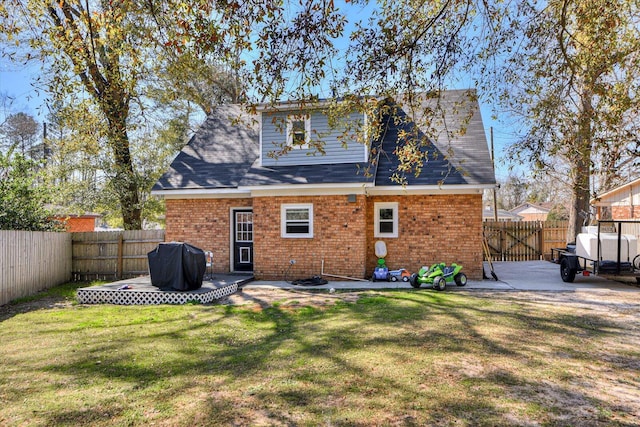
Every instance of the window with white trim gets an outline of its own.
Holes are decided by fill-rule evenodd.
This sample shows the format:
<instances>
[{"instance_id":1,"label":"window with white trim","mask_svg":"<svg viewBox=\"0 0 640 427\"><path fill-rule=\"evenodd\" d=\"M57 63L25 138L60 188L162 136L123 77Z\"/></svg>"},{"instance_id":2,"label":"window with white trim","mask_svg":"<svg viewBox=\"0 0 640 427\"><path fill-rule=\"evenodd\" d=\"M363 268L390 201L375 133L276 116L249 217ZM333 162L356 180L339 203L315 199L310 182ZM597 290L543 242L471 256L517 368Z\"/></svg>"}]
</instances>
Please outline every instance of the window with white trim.
<instances>
[{"instance_id":1,"label":"window with white trim","mask_svg":"<svg viewBox=\"0 0 640 427\"><path fill-rule=\"evenodd\" d=\"M283 204L281 207L281 237L288 238L313 238L313 204Z\"/></svg>"},{"instance_id":2,"label":"window with white trim","mask_svg":"<svg viewBox=\"0 0 640 427\"><path fill-rule=\"evenodd\" d=\"M398 238L398 202L379 202L374 204L375 213L374 214L374 237L387 238Z\"/></svg>"},{"instance_id":3,"label":"window with white trim","mask_svg":"<svg viewBox=\"0 0 640 427\"><path fill-rule=\"evenodd\" d=\"M306 114L301 114L297 115L291 115L287 116L287 145L295 149L306 149L309 145L311 129L310 116Z\"/></svg>"}]
</instances>

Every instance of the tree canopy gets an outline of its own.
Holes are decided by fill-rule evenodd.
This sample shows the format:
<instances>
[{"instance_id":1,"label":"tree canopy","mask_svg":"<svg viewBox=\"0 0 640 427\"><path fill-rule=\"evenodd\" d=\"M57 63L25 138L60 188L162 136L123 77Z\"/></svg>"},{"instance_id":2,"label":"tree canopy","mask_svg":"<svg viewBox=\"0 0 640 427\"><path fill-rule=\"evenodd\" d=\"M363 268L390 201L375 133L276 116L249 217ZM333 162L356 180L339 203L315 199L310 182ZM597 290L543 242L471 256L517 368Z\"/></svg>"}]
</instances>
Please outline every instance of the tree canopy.
<instances>
[{"instance_id":1,"label":"tree canopy","mask_svg":"<svg viewBox=\"0 0 640 427\"><path fill-rule=\"evenodd\" d=\"M207 112L212 104L222 99L237 99L237 81L229 77L229 70L221 70L226 57L214 62L192 46L178 46L176 40L185 28L199 28L203 13L210 8L203 2L192 7L180 1L153 2L123 1L115 2L64 0L53 2L42 0L11 0L0 5L0 33L3 37L2 54L19 61L41 60L43 68L40 84L45 87L56 113L63 112L56 122L69 129L67 136L74 136L74 145L66 141L65 152L87 152L85 141L92 140L101 159L99 173L107 180L106 185L117 200L125 229L141 229L146 176L140 175L146 171L136 169L137 161L134 156L140 143L154 126L158 129L160 118L154 116L154 103L170 100L173 108L168 118L184 115L184 109L177 113L178 100L194 103ZM208 91L204 86L213 82L221 85ZM200 85L198 80L191 83L190 76L203 78Z\"/></svg>"},{"instance_id":2,"label":"tree canopy","mask_svg":"<svg viewBox=\"0 0 640 427\"><path fill-rule=\"evenodd\" d=\"M0 151L0 201L2 208L0 212L0 229L7 230L52 231L61 231L61 224L51 218L51 213L44 207L49 200L46 188L37 184L38 178L34 162L12 148L5 154Z\"/></svg>"},{"instance_id":3,"label":"tree canopy","mask_svg":"<svg viewBox=\"0 0 640 427\"><path fill-rule=\"evenodd\" d=\"M553 0L548 2L520 1L511 24L511 40L518 43L514 53L507 57L497 82L502 86L501 99L506 108L528 125L522 138L511 145L511 158L531 162L537 170L563 180L572 191L572 200L569 212L570 220L569 240L574 239L580 228L590 220L590 199L599 191L607 191L625 179L619 166L634 156L632 146L637 146L640 76L640 9L635 1L567 0ZM564 176L557 173L559 160L566 164L560 170Z\"/></svg>"}]
</instances>

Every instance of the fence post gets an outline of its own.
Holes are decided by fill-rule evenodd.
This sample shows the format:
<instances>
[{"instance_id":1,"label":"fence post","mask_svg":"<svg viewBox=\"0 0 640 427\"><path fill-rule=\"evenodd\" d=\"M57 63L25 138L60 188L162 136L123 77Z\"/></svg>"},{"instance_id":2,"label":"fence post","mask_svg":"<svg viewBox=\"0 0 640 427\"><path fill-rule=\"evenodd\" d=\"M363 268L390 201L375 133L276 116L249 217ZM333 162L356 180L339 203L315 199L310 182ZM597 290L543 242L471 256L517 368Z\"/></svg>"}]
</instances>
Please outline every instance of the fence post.
<instances>
[{"instance_id":1,"label":"fence post","mask_svg":"<svg viewBox=\"0 0 640 427\"><path fill-rule=\"evenodd\" d=\"M499 251L501 256L500 261L505 261L509 260L505 258L505 248L506 247L505 243L506 235L505 237L506 232L505 227L506 229L506 222L502 222L500 223L499 244Z\"/></svg>"},{"instance_id":2,"label":"fence post","mask_svg":"<svg viewBox=\"0 0 640 427\"><path fill-rule=\"evenodd\" d=\"M544 258L544 240L545 226L545 222L543 221L539 221L538 243L539 260L543 260Z\"/></svg>"},{"instance_id":3,"label":"fence post","mask_svg":"<svg viewBox=\"0 0 640 427\"><path fill-rule=\"evenodd\" d=\"M123 233L120 233L118 237L117 256L117 266L116 277L119 281L122 277L123 271Z\"/></svg>"}]
</instances>

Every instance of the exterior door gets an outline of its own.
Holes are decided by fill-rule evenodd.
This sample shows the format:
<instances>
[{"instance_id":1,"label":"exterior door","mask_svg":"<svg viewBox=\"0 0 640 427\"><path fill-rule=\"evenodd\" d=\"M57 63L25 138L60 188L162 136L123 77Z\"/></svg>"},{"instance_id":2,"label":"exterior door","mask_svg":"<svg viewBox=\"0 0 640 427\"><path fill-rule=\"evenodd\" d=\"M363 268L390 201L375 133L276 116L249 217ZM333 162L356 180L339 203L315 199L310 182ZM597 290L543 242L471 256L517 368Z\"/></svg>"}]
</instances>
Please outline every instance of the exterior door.
<instances>
[{"instance_id":1,"label":"exterior door","mask_svg":"<svg viewBox=\"0 0 640 427\"><path fill-rule=\"evenodd\" d=\"M234 234L233 239L234 255L233 259L234 271L253 271L253 214L252 210L243 209L243 210L233 210L234 222Z\"/></svg>"}]
</instances>

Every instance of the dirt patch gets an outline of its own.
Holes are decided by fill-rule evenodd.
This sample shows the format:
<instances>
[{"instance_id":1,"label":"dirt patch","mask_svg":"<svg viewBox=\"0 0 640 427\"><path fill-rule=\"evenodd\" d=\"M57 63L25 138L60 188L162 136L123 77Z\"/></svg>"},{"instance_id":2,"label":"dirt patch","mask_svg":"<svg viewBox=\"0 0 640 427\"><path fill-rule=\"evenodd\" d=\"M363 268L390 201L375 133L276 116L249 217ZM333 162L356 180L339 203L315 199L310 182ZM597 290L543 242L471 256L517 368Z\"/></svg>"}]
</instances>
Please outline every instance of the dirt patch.
<instances>
[{"instance_id":1,"label":"dirt patch","mask_svg":"<svg viewBox=\"0 0 640 427\"><path fill-rule=\"evenodd\" d=\"M500 299L553 306L562 306L576 308L605 313L617 317L625 316L636 317L640 312L640 290L624 292L603 289L598 290L567 292L550 291L546 292L520 291L478 291L468 292L468 295L483 298Z\"/></svg>"},{"instance_id":2,"label":"dirt patch","mask_svg":"<svg viewBox=\"0 0 640 427\"><path fill-rule=\"evenodd\" d=\"M330 293L326 290L287 290L275 288L250 288L246 289L240 288L236 293L218 300L216 304L229 305L254 305L263 308L271 307L275 305L295 307L306 306L325 306L333 304L339 301L354 302L358 300L363 293L371 291L341 291L334 293ZM45 309L70 307L75 301L60 297L52 296L39 298L32 301L4 305L0 306L0 322L18 314Z\"/></svg>"},{"instance_id":3,"label":"dirt patch","mask_svg":"<svg viewBox=\"0 0 640 427\"><path fill-rule=\"evenodd\" d=\"M586 291L566 292L550 291L546 292L530 291L516 291L474 290L472 291L455 291L459 294L465 294L473 297L493 299L500 299L555 306L562 305L569 307L600 311L623 316L628 315L632 317L640 314L640 292L624 292L604 290L598 291ZM325 289L307 290L272 288L240 288L236 293L220 300L219 304L232 305L238 305L255 304L265 308L275 304L282 305L322 305L333 304L338 301L355 302L364 295L380 294L382 292L369 290L350 291L346 290L339 290L334 294Z\"/></svg>"},{"instance_id":4,"label":"dirt patch","mask_svg":"<svg viewBox=\"0 0 640 427\"><path fill-rule=\"evenodd\" d=\"M271 307L275 305L284 306L324 306L334 304L339 301L350 302L356 302L365 291L342 292L330 293L326 290L290 290L275 288L240 288L237 292L220 300L218 304L233 305L256 305L264 308Z\"/></svg>"},{"instance_id":5,"label":"dirt patch","mask_svg":"<svg viewBox=\"0 0 640 427\"><path fill-rule=\"evenodd\" d=\"M631 320L636 320L640 314L640 292L622 292L605 290L595 291L558 292L508 291L492 291L474 290L472 291L456 291L473 297L493 299L500 299L555 306L562 306L592 310L607 313L617 318L625 318ZM223 305L255 305L265 308L275 305L284 306L324 306L334 304L339 301L348 302L355 302L364 295L374 295L382 292L370 290L360 290L356 291L342 290L332 293L325 289L312 289L306 290L271 288L239 288L237 292L221 299L217 303ZM75 301L56 296L48 296L29 301L16 304L8 304L0 306L0 322L17 314L43 309L62 308L71 306Z\"/></svg>"},{"instance_id":6,"label":"dirt patch","mask_svg":"<svg viewBox=\"0 0 640 427\"><path fill-rule=\"evenodd\" d=\"M60 308L70 307L73 302L69 300L59 297L44 297L31 301L14 304L7 304L0 306L0 322L16 315L33 311L45 309Z\"/></svg>"}]
</instances>

